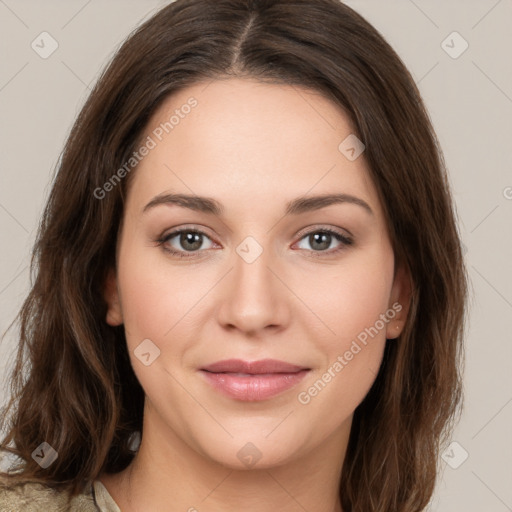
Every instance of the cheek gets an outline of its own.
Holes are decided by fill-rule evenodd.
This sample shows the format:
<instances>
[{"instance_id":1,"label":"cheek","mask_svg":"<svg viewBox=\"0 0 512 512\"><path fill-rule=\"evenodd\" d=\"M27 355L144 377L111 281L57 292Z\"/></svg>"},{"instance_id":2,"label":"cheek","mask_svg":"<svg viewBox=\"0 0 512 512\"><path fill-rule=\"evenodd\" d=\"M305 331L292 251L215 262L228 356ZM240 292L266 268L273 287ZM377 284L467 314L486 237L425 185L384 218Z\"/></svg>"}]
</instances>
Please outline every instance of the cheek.
<instances>
[{"instance_id":1,"label":"cheek","mask_svg":"<svg viewBox=\"0 0 512 512\"><path fill-rule=\"evenodd\" d=\"M173 339L173 353L179 354L179 340L172 335L187 323L187 314L204 292L204 281L199 278L200 273L184 271L178 267L172 268L158 248L132 244L130 240L126 240L125 245L121 246L118 269L118 275L124 324L130 353L145 339L151 339L163 352L167 341ZM161 354L169 357L168 350Z\"/></svg>"},{"instance_id":2,"label":"cheek","mask_svg":"<svg viewBox=\"0 0 512 512\"><path fill-rule=\"evenodd\" d=\"M393 252L380 250L355 253L335 267L325 266L313 272L305 272L297 282L297 288L302 296L307 298L307 303L311 310L325 325L320 331L324 333L329 353L344 347L346 343L374 325L381 315L388 309L393 277ZM385 330L379 322L378 326L385 337Z\"/></svg>"},{"instance_id":3,"label":"cheek","mask_svg":"<svg viewBox=\"0 0 512 512\"><path fill-rule=\"evenodd\" d=\"M298 401L305 409L309 415L323 417L322 411L331 410L324 428L329 426L333 428L348 417L365 397L374 381L380 366L386 342L386 327L394 316L394 311L388 310L389 300L393 276L393 261L392 252L381 252L372 254L370 250L367 254L346 261L346 265L341 265L336 272L331 272L323 278L318 273L302 282L304 292L309 289L310 307L321 319L325 327L318 331L315 340L317 348L324 354L324 364L299 391ZM323 287L317 286L321 282L325 283Z\"/></svg>"},{"instance_id":4,"label":"cheek","mask_svg":"<svg viewBox=\"0 0 512 512\"><path fill-rule=\"evenodd\" d=\"M175 381L166 370L180 368L189 346L190 334L187 330L191 310L204 293L204 282L194 275L195 282L191 282L191 273L174 268L172 273L167 261L162 256L157 260L153 255L160 250L153 248L131 248L127 245L120 253L118 270L124 326L128 351L132 366L138 380L149 397L158 401L158 395L164 387L173 397L173 402L180 404L180 393ZM144 362L144 355L149 352L150 356Z\"/></svg>"},{"instance_id":5,"label":"cheek","mask_svg":"<svg viewBox=\"0 0 512 512\"><path fill-rule=\"evenodd\" d=\"M142 227L132 227L131 231L127 230L122 241L119 252L118 275L122 300L123 315L126 321L125 325L130 324L138 330L143 329L157 333L159 337L166 333L193 305L207 289L203 268L199 265L195 266L184 259L182 264L178 259L169 257L164 249L149 239L149 235L143 231Z\"/></svg>"}]
</instances>

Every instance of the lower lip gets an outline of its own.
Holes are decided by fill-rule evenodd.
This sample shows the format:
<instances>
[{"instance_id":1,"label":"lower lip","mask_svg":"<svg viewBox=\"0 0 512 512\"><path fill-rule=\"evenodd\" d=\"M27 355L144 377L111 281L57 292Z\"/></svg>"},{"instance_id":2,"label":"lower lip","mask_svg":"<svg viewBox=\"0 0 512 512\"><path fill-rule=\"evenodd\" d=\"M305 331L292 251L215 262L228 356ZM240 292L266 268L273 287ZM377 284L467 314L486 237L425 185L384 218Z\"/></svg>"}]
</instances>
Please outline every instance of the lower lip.
<instances>
[{"instance_id":1,"label":"lower lip","mask_svg":"<svg viewBox=\"0 0 512 512\"><path fill-rule=\"evenodd\" d=\"M231 373L214 373L202 370L208 382L216 389L228 396L232 398L244 401L258 401L271 398L291 388L300 382L308 372L310 370L302 370L298 372L290 373L283 373L263 374L247 376L243 376Z\"/></svg>"}]
</instances>

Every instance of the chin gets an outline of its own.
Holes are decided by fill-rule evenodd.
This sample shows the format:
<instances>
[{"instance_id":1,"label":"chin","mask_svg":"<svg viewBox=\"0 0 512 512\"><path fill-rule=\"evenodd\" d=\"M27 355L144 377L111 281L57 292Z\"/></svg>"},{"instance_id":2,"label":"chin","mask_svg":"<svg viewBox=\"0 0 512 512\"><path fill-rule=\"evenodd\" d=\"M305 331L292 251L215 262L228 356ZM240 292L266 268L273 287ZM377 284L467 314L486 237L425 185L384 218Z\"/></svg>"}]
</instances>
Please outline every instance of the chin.
<instances>
[{"instance_id":1,"label":"chin","mask_svg":"<svg viewBox=\"0 0 512 512\"><path fill-rule=\"evenodd\" d=\"M238 436L225 443L220 444L217 442L210 443L201 450L213 461L229 469L236 470L267 469L285 464L289 462L298 456L298 446L301 444L296 441L288 438L288 442L284 445L282 437L271 441L260 434L256 435Z\"/></svg>"}]
</instances>

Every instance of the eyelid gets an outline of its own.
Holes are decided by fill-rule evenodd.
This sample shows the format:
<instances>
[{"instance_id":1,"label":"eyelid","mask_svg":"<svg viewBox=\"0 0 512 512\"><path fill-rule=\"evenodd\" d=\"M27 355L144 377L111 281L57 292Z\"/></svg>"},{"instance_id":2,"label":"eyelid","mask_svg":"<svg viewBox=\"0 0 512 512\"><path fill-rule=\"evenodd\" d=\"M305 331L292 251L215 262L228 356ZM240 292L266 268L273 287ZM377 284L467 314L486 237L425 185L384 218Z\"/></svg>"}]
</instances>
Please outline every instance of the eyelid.
<instances>
[{"instance_id":1,"label":"eyelid","mask_svg":"<svg viewBox=\"0 0 512 512\"><path fill-rule=\"evenodd\" d=\"M195 224L184 224L186 225L181 225L171 228L166 229L162 233L158 238L163 239L168 238L177 234L179 234L184 231L191 232L195 232L203 235L213 240L214 242L214 237L210 234L208 228L201 225Z\"/></svg>"},{"instance_id":2,"label":"eyelid","mask_svg":"<svg viewBox=\"0 0 512 512\"><path fill-rule=\"evenodd\" d=\"M295 236L301 239L306 235L319 231L323 231L332 232L338 234L343 237L353 239L353 234L349 230L345 228L343 229L335 226L318 224L314 224L305 227L300 230Z\"/></svg>"}]
</instances>

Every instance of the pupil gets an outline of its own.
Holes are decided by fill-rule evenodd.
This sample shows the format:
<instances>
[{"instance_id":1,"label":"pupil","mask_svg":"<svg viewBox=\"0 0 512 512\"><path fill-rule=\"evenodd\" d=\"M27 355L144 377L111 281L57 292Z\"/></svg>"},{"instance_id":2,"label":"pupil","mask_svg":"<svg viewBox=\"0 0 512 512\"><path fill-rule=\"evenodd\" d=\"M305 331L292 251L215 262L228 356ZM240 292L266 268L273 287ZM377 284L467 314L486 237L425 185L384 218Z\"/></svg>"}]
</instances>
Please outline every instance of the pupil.
<instances>
[{"instance_id":1,"label":"pupil","mask_svg":"<svg viewBox=\"0 0 512 512\"><path fill-rule=\"evenodd\" d=\"M189 232L187 233L182 233L180 238L180 242L184 248L187 248L187 244L190 244L188 248L190 250L199 249L202 244L201 236L197 233L193 233Z\"/></svg>"},{"instance_id":2,"label":"pupil","mask_svg":"<svg viewBox=\"0 0 512 512\"><path fill-rule=\"evenodd\" d=\"M317 248L322 249L328 249L330 244L331 239L331 235L328 233L316 233L312 235L311 234L310 240L311 246L314 248L315 243L319 243L321 247L317 247ZM313 239L313 244L312 242Z\"/></svg>"}]
</instances>

